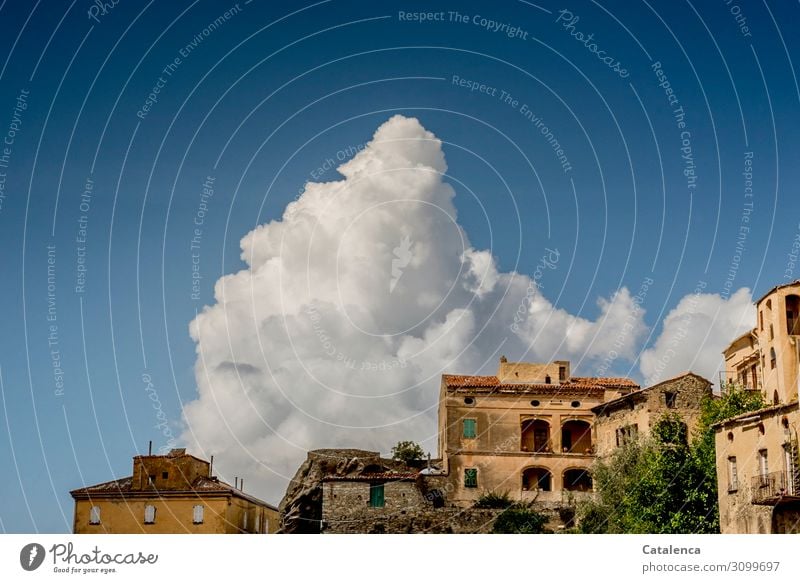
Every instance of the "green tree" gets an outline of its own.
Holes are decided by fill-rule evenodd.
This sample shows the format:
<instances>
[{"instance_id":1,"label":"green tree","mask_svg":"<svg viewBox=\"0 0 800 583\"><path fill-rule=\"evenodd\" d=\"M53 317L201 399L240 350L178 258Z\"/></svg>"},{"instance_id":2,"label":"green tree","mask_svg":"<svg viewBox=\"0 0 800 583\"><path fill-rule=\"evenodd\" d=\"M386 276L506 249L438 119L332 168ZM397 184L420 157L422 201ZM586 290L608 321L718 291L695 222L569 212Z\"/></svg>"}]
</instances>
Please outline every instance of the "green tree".
<instances>
[{"instance_id":1,"label":"green tree","mask_svg":"<svg viewBox=\"0 0 800 583\"><path fill-rule=\"evenodd\" d=\"M411 441L399 441L392 449L392 459L408 463L422 459L424 455L424 451L420 445Z\"/></svg>"},{"instance_id":2,"label":"green tree","mask_svg":"<svg viewBox=\"0 0 800 583\"><path fill-rule=\"evenodd\" d=\"M619 448L608 458L596 462L593 473L597 497L580 505L578 511L579 532L639 533L717 533L719 528L714 424L733 416L764 407L764 401L760 394L733 386L725 386L720 397L706 397L701 405L701 414L694 439L690 441L685 423L675 413L666 415L656 422L649 438L636 440Z\"/></svg>"}]
</instances>

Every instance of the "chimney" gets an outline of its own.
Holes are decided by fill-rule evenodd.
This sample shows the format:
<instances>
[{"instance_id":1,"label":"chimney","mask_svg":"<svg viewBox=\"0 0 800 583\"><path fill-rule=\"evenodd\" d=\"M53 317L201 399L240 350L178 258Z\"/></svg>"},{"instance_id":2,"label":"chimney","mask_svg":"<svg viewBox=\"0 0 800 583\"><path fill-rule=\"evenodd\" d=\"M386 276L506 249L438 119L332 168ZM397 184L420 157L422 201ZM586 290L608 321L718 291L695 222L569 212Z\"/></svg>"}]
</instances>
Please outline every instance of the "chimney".
<instances>
[{"instance_id":1,"label":"chimney","mask_svg":"<svg viewBox=\"0 0 800 583\"><path fill-rule=\"evenodd\" d=\"M213 468L214 456L212 455L210 456L209 471L208 476L209 478L213 477Z\"/></svg>"},{"instance_id":2,"label":"chimney","mask_svg":"<svg viewBox=\"0 0 800 583\"><path fill-rule=\"evenodd\" d=\"M151 456L152 454L152 440L149 441L148 452L148 456Z\"/></svg>"},{"instance_id":3,"label":"chimney","mask_svg":"<svg viewBox=\"0 0 800 583\"><path fill-rule=\"evenodd\" d=\"M243 486L244 482L243 477L240 481L240 485L239 487L240 491L243 491Z\"/></svg>"}]
</instances>

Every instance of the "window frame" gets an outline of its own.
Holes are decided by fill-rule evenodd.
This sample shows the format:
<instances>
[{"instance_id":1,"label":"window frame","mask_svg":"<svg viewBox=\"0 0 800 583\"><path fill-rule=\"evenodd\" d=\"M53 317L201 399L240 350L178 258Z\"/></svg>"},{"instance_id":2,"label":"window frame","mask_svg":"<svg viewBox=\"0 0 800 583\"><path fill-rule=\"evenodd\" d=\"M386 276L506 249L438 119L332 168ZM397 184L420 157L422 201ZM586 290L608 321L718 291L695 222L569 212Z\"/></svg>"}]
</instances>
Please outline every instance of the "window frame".
<instances>
[{"instance_id":1,"label":"window frame","mask_svg":"<svg viewBox=\"0 0 800 583\"><path fill-rule=\"evenodd\" d=\"M369 495L368 504L370 508L385 508L385 483L369 483Z\"/></svg>"},{"instance_id":2,"label":"window frame","mask_svg":"<svg viewBox=\"0 0 800 583\"><path fill-rule=\"evenodd\" d=\"M192 513L193 511L192 519L194 525L204 524L204 504L197 504L193 506ZM199 515L199 520L197 519Z\"/></svg>"},{"instance_id":3,"label":"window frame","mask_svg":"<svg viewBox=\"0 0 800 583\"><path fill-rule=\"evenodd\" d=\"M468 468L464 468L464 488L478 488L478 468L474 467L470 467Z\"/></svg>"},{"instance_id":4,"label":"window frame","mask_svg":"<svg viewBox=\"0 0 800 583\"><path fill-rule=\"evenodd\" d=\"M93 505L90 507L89 520L89 525L98 525L102 524L101 513L101 507L98 505Z\"/></svg>"},{"instance_id":5,"label":"window frame","mask_svg":"<svg viewBox=\"0 0 800 583\"><path fill-rule=\"evenodd\" d=\"M477 418L464 418L462 421L462 439L477 439ZM472 427L470 431L468 431L468 427Z\"/></svg>"},{"instance_id":6,"label":"window frame","mask_svg":"<svg viewBox=\"0 0 800 583\"><path fill-rule=\"evenodd\" d=\"M143 522L147 525L156 523L157 507L153 504L146 504L144 508L144 518Z\"/></svg>"}]
</instances>

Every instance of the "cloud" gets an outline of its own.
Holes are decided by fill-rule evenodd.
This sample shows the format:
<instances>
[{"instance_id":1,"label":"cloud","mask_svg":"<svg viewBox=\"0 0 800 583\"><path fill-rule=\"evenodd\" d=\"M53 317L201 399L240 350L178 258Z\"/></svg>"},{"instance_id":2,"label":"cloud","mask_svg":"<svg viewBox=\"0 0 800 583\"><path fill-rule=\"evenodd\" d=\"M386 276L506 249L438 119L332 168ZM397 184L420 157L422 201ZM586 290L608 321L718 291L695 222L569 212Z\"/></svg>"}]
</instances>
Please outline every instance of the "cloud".
<instances>
[{"instance_id":1,"label":"cloud","mask_svg":"<svg viewBox=\"0 0 800 583\"><path fill-rule=\"evenodd\" d=\"M741 288L726 299L717 294L703 293L699 290L682 298L676 307L667 314L660 334L652 347L643 352L641 358L641 370L647 384L652 384L689 370L701 375L716 383L724 364L722 352L734 338L753 328L755 321L755 309L749 288Z\"/></svg>"},{"instance_id":2,"label":"cloud","mask_svg":"<svg viewBox=\"0 0 800 583\"><path fill-rule=\"evenodd\" d=\"M343 179L306 185L302 196L288 205L281 219L257 227L240 241L245 269L221 278L215 285L215 300L189 326L196 348L197 398L185 406L183 442L200 454L215 455L215 466L222 477L244 476L253 493L273 501L280 499L290 478L310 448L355 446L387 452L399 439L415 439L436 455L436 410L441 373L494 373L499 355L545 361L560 358L591 362L616 349L622 359L632 359L644 331L643 313L626 289L598 302L596 319L570 314L543 297L540 288L549 271L559 268L559 250L546 248L534 275L499 271L490 250L475 250L458 222L452 187L442 178L447 168L440 141L414 118L394 116L378 128L371 143L338 169Z\"/></svg>"}]
</instances>

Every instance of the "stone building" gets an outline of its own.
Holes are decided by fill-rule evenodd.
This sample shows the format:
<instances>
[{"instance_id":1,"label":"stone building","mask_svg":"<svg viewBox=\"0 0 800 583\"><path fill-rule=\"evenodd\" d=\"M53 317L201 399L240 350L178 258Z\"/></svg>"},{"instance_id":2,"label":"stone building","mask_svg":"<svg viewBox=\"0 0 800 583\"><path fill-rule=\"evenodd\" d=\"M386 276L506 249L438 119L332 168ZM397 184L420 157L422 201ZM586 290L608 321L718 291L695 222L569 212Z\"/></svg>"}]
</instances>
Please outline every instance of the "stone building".
<instances>
[{"instance_id":1,"label":"stone building","mask_svg":"<svg viewBox=\"0 0 800 583\"><path fill-rule=\"evenodd\" d=\"M75 502L73 532L77 534L136 533L162 534L183 533L210 533L223 534L246 533L275 533L279 527L280 516L277 508L244 492L239 485L232 486L212 475L212 468L209 462L186 453L185 449L174 449L165 455L142 455L133 457L133 472L131 476L77 489L70 492Z\"/></svg>"},{"instance_id":2,"label":"stone building","mask_svg":"<svg viewBox=\"0 0 800 583\"><path fill-rule=\"evenodd\" d=\"M591 409L595 416L595 430L597 437L597 453L601 456L606 455L629 440L639 435L646 436L657 420L667 413L677 413L687 425L688 430L687 434L691 436L698 423L703 399L712 395L712 386L710 381L694 373L688 372L648 387L637 390L603 403Z\"/></svg>"},{"instance_id":3,"label":"stone building","mask_svg":"<svg viewBox=\"0 0 800 583\"><path fill-rule=\"evenodd\" d=\"M726 367L724 377L727 382L749 390L760 391L770 405L759 411L746 413L715 425L715 437L721 532L726 533L761 533L800 532L800 455L798 451L798 424L800 417L798 406L800 315L800 280L791 283L774 287L756 302L756 325L754 329L733 340L724 352Z\"/></svg>"}]
</instances>

